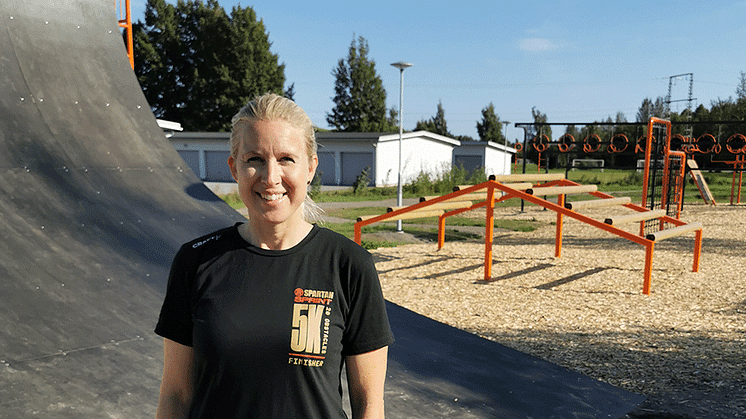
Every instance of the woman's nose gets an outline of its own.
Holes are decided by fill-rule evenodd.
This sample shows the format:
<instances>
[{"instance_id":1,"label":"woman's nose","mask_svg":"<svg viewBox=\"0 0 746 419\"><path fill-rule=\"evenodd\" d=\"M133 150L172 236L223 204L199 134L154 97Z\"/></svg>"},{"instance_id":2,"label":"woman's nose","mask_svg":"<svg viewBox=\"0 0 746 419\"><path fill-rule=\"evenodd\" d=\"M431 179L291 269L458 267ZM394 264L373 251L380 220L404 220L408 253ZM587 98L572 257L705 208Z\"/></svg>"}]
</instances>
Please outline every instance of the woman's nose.
<instances>
[{"instance_id":1,"label":"woman's nose","mask_svg":"<svg viewBox=\"0 0 746 419\"><path fill-rule=\"evenodd\" d=\"M268 161L265 166L265 172L263 177L264 182L269 185L275 185L281 183L281 179L280 168L278 162L274 161Z\"/></svg>"}]
</instances>

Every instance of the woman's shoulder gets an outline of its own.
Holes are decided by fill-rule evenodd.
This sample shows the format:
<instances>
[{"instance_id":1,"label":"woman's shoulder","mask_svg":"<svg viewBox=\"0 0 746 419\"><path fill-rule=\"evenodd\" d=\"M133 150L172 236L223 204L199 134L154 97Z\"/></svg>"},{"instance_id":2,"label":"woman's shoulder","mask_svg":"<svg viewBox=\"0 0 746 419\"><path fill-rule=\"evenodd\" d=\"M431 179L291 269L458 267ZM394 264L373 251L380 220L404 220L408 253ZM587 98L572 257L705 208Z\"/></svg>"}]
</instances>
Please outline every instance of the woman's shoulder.
<instances>
[{"instance_id":1,"label":"woman's shoulder","mask_svg":"<svg viewBox=\"0 0 746 419\"><path fill-rule=\"evenodd\" d=\"M235 242L238 235L237 229L238 223L232 226L223 228L196 238L183 244L179 252L181 255L186 254L192 257L197 254L206 252L210 253L220 248L231 247L231 244Z\"/></svg>"},{"instance_id":2,"label":"woman's shoulder","mask_svg":"<svg viewBox=\"0 0 746 419\"><path fill-rule=\"evenodd\" d=\"M341 234L327 228L316 225L314 230L317 230L316 237L317 245L322 245L335 248L353 257L371 257L370 253L352 240Z\"/></svg>"}]
</instances>

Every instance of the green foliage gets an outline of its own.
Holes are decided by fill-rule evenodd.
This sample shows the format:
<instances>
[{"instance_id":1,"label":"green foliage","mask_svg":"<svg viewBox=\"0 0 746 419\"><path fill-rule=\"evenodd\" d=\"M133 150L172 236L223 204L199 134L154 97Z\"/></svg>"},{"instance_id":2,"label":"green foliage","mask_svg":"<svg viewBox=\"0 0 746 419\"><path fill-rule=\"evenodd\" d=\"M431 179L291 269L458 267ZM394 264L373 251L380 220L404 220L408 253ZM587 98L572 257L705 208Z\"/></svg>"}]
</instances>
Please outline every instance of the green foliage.
<instances>
[{"instance_id":1,"label":"green foliage","mask_svg":"<svg viewBox=\"0 0 746 419\"><path fill-rule=\"evenodd\" d=\"M452 136L448 130L447 126L447 122L445 118L445 112L442 105L442 101L439 101L437 108L436 115L429 120L422 120L417 122L415 129L416 132L422 130L445 136Z\"/></svg>"},{"instance_id":2,"label":"green foliage","mask_svg":"<svg viewBox=\"0 0 746 419\"><path fill-rule=\"evenodd\" d=\"M457 165L443 170L435 176L422 172L410 183L403 186L404 191L414 196L433 195L440 195L452 192L454 187L460 185L473 185L487 181L487 177L482 168L478 168L471 174L461 165Z\"/></svg>"},{"instance_id":3,"label":"green foliage","mask_svg":"<svg viewBox=\"0 0 746 419\"><path fill-rule=\"evenodd\" d=\"M369 175L370 167L365 167L361 172L356 178L353 187L353 194L357 195L364 194L366 190L368 185L370 184L371 180Z\"/></svg>"},{"instance_id":4,"label":"green foliage","mask_svg":"<svg viewBox=\"0 0 746 419\"><path fill-rule=\"evenodd\" d=\"M361 36L356 41L353 37L346 59L340 59L337 66L332 72L335 79L335 95L333 99L335 105L331 113L327 114L326 119L329 124L339 131L356 132L392 132L398 129L387 116L386 99L386 93L381 79L376 73L374 61L368 58L369 47L367 41Z\"/></svg>"},{"instance_id":5,"label":"green foliage","mask_svg":"<svg viewBox=\"0 0 746 419\"><path fill-rule=\"evenodd\" d=\"M216 0L179 0L175 7L164 0L148 0L145 12L145 23L139 21L133 25L135 52L135 73L156 117L180 122L188 131L229 131L231 118L251 97L268 92L282 94L285 81L284 64L279 64L277 55L270 52L270 41L262 22L251 7L234 6L229 16ZM284 93L294 94L293 85Z\"/></svg>"},{"instance_id":6,"label":"green foliage","mask_svg":"<svg viewBox=\"0 0 746 419\"><path fill-rule=\"evenodd\" d=\"M321 180L323 176L323 172L317 170L313 179L310 186L311 186L309 193L309 195L313 198L320 194L321 190Z\"/></svg>"},{"instance_id":7,"label":"green foliage","mask_svg":"<svg viewBox=\"0 0 746 419\"><path fill-rule=\"evenodd\" d=\"M741 101L746 101L746 72L742 71L741 70L740 75L739 84L737 85L736 92L736 100L740 102Z\"/></svg>"},{"instance_id":8,"label":"green foliage","mask_svg":"<svg viewBox=\"0 0 746 419\"><path fill-rule=\"evenodd\" d=\"M231 194L221 195L220 198L230 206L235 209L239 209L245 207L245 206L240 197L238 193L229 193Z\"/></svg>"},{"instance_id":9,"label":"green foliage","mask_svg":"<svg viewBox=\"0 0 746 419\"><path fill-rule=\"evenodd\" d=\"M502 124L499 120L498 116L496 115L493 103L489 103L489 105L482 110L482 120L476 124L477 131L481 141L490 141L502 143L506 140L505 139L502 134Z\"/></svg>"},{"instance_id":10,"label":"green foliage","mask_svg":"<svg viewBox=\"0 0 746 419\"><path fill-rule=\"evenodd\" d=\"M636 116L636 121L646 123L652 117L663 118L666 112L666 108L665 99L659 96L654 103L651 99L647 98L644 99L640 107Z\"/></svg>"}]
</instances>

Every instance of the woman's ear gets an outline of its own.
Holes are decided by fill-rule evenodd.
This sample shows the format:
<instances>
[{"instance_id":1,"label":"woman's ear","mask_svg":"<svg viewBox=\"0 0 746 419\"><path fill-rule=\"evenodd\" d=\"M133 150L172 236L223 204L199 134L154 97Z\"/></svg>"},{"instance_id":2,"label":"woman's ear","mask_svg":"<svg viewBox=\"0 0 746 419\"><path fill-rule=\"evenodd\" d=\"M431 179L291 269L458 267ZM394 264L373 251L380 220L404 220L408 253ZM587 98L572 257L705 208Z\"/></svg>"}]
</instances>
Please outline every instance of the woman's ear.
<instances>
[{"instance_id":1,"label":"woman's ear","mask_svg":"<svg viewBox=\"0 0 746 419\"><path fill-rule=\"evenodd\" d=\"M315 154L310 157L309 164L309 173L308 177L307 184L310 185L315 175L317 167L318 167L318 156Z\"/></svg>"},{"instance_id":2,"label":"woman's ear","mask_svg":"<svg viewBox=\"0 0 746 419\"><path fill-rule=\"evenodd\" d=\"M237 171L236 162L233 156L229 156L228 160L227 161L230 168L230 171L232 176L236 182L238 182Z\"/></svg>"}]
</instances>

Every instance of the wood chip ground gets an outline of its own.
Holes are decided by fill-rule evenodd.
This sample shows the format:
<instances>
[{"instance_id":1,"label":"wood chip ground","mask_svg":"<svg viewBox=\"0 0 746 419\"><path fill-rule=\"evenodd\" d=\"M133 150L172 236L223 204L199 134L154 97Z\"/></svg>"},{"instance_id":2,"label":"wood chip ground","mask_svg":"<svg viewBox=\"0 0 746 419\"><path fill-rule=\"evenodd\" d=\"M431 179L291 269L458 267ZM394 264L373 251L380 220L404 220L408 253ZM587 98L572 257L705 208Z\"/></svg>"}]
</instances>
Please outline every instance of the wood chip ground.
<instances>
[{"instance_id":1,"label":"wood chip ground","mask_svg":"<svg viewBox=\"0 0 746 419\"><path fill-rule=\"evenodd\" d=\"M492 282L483 281L484 244L480 241L447 243L439 252L432 242L373 250L386 299L429 317L628 390L649 396L649 400L628 417L708 418L746 417L746 206L692 204L685 206L681 219L688 222L701 221L704 226L700 271L692 272L694 233L656 243L654 252L651 296L642 295L644 247L565 217L562 257L554 258L555 213L530 206L522 213L517 208L497 209L496 218L536 219L539 229L530 233L497 231L494 236ZM582 212L602 221L609 209ZM635 223L628 231L639 228Z\"/></svg>"}]
</instances>

